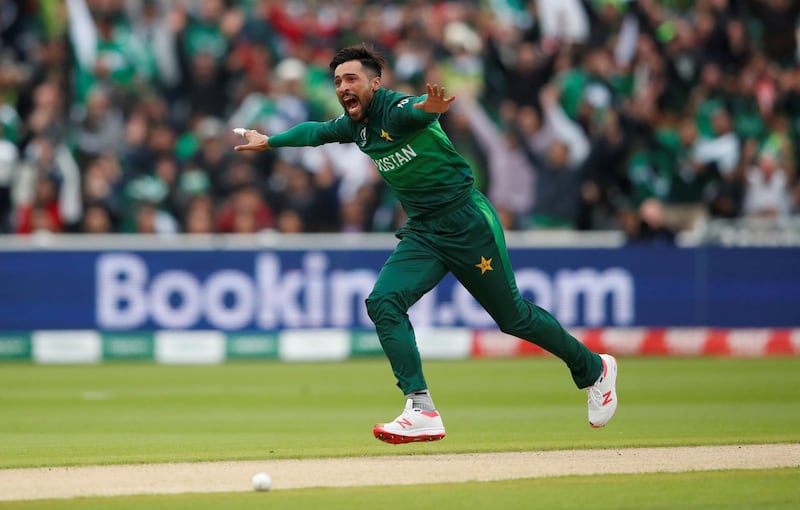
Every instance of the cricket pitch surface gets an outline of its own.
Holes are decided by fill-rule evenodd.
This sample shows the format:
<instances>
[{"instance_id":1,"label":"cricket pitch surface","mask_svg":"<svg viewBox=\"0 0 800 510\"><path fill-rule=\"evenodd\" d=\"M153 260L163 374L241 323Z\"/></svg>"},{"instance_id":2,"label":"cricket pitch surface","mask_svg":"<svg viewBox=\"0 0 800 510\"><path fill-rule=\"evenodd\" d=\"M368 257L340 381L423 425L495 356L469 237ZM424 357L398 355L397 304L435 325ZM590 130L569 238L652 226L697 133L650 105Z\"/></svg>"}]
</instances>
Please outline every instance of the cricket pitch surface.
<instances>
[{"instance_id":1,"label":"cricket pitch surface","mask_svg":"<svg viewBox=\"0 0 800 510\"><path fill-rule=\"evenodd\" d=\"M320 487L335 487L387 485L386 472L403 472L403 479L393 479L393 484L449 483L475 481L489 481L576 475L675 472L738 469L762 469L800 466L800 444L735 445L680 447L628 448L463 454L410 455L290 460L237 461L33 468L0 470L0 501L101 496L251 491L250 479L255 473L264 471L272 476L274 490Z\"/></svg>"}]
</instances>

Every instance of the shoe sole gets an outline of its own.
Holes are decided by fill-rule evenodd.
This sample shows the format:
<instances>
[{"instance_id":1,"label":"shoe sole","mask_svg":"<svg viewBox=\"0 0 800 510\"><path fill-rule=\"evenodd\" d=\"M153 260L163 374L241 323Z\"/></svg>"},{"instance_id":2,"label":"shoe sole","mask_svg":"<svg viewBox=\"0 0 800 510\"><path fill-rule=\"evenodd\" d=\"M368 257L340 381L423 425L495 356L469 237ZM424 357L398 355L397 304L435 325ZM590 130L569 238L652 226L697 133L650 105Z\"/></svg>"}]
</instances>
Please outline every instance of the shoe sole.
<instances>
[{"instance_id":1,"label":"shoe sole","mask_svg":"<svg viewBox=\"0 0 800 510\"><path fill-rule=\"evenodd\" d=\"M390 444L404 444L416 442L426 442L437 441L443 439L447 435L443 432L439 434L423 434L415 436L408 436L391 433L377 427L373 429L374 437L383 442Z\"/></svg>"}]
</instances>

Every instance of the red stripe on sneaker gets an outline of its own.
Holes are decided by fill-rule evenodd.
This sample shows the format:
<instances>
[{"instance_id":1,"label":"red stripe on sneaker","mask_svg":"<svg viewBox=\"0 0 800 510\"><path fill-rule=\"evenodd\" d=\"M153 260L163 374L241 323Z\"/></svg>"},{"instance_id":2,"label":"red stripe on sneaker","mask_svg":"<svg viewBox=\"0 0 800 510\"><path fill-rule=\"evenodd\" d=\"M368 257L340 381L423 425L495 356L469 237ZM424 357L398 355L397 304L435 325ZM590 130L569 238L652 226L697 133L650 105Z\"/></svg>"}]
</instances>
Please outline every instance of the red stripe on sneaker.
<instances>
[{"instance_id":1,"label":"red stripe on sneaker","mask_svg":"<svg viewBox=\"0 0 800 510\"><path fill-rule=\"evenodd\" d=\"M421 411L420 415L421 414L425 416L433 418L439 416L439 413L436 411Z\"/></svg>"},{"instance_id":2,"label":"red stripe on sneaker","mask_svg":"<svg viewBox=\"0 0 800 510\"><path fill-rule=\"evenodd\" d=\"M443 439L447 435L443 432L439 434L430 434L415 436L405 436L388 432L378 427L373 429L373 436L384 443L393 444L404 444L416 442L424 442L437 441Z\"/></svg>"}]
</instances>

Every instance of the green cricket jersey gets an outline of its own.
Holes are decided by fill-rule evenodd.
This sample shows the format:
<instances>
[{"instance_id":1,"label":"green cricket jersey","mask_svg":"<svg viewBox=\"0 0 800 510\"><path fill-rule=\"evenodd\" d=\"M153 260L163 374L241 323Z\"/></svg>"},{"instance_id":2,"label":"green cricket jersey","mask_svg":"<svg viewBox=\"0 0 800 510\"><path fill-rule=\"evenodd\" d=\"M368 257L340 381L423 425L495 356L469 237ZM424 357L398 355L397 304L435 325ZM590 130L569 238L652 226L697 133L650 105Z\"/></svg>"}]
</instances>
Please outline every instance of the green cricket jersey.
<instances>
[{"instance_id":1,"label":"green cricket jersey","mask_svg":"<svg viewBox=\"0 0 800 510\"><path fill-rule=\"evenodd\" d=\"M414 108L413 104L424 100L425 96L409 96L399 92L381 88L376 92L367 112L367 121L354 122L345 114L326 122L304 122L282 133L270 136L269 143L271 147L300 146L316 146L330 142L354 143L374 161L383 179L394 192L410 218L421 218L467 200L471 193L474 180L470 166L456 151L438 122L438 115Z\"/></svg>"}]
</instances>

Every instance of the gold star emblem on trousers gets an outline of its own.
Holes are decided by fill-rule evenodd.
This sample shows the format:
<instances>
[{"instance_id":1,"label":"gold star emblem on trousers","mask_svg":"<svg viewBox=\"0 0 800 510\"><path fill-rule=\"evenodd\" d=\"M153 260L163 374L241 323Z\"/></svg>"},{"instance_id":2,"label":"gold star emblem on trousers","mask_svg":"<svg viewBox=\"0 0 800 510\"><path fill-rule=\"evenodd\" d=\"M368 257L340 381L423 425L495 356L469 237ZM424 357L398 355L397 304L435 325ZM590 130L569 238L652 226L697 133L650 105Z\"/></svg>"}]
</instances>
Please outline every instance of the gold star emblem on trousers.
<instances>
[{"instance_id":1,"label":"gold star emblem on trousers","mask_svg":"<svg viewBox=\"0 0 800 510\"><path fill-rule=\"evenodd\" d=\"M393 141L389 133L382 129L381 128L381 132L380 137L388 141Z\"/></svg>"},{"instance_id":2,"label":"gold star emblem on trousers","mask_svg":"<svg viewBox=\"0 0 800 510\"><path fill-rule=\"evenodd\" d=\"M474 265L478 267L481 271L482 276L486 271L491 271L493 270L492 266L491 268L492 258L487 259L482 256L481 255L481 259L480 263Z\"/></svg>"}]
</instances>

